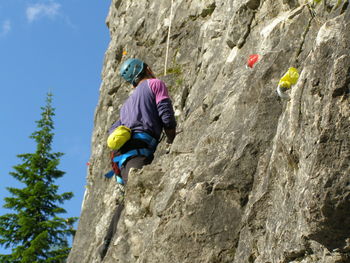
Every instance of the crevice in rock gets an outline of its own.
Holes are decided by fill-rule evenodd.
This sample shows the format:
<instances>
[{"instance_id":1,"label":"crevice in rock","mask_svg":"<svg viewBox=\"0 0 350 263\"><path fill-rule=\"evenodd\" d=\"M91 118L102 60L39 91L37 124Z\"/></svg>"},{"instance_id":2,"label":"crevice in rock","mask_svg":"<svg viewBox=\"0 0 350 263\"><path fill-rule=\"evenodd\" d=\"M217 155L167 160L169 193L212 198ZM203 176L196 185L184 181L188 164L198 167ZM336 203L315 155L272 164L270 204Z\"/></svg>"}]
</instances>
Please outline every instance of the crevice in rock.
<instances>
[{"instance_id":1,"label":"crevice in rock","mask_svg":"<svg viewBox=\"0 0 350 263\"><path fill-rule=\"evenodd\" d=\"M261 1L262 0L251 0L246 3L247 7L251 9L251 10L255 10L259 8Z\"/></svg>"},{"instance_id":2,"label":"crevice in rock","mask_svg":"<svg viewBox=\"0 0 350 263\"><path fill-rule=\"evenodd\" d=\"M116 86L112 87L108 92L108 95L112 95L116 93L117 93L118 89L119 91L120 86ZM113 105L108 105L108 104L106 105L111 106Z\"/></svg>"},{"instance_id":3,"label":"crevice in rock","mask_svg":"<svg viewBox=\"0 0 350 263\"><path fill-rule=\"evenodd\" d=\"M250 20L247 25L246 30L243 36L243 37L240 38L237 44L237 46L239 49L243 47L246 42L247 39L251 31L251 27L252 23L255 18L255 14L257 13L253 12L251 16Z\"/></svg>"},{"instance_id":4,"label":"crevice in rock","mask_svg":"<svg viewBox=\"0 0 350 263\"><path fill-rule=\"evenodd\" d=\"M217 115L213 118L211 123L218 121L221 115L222 114L219 114Z\"/></svg>"},{"instance_id":5,"label":"crevice in rock","mask_svg":"<svg viewBox=\"0 0 350 263\"><path fill-rule=\"evenodd\" d=\"M281 262L283 263L287 263L295 261L299 262L300 261L304 259L307 254L308 254L306 249L301 249L303 250L289 252L285 252L285 256L284 254L285 259Z\"/></svg>"},{"instance_id":6,"label":"crevice in rock","mask_svg":"<svg viewBox=\"0 0 350 263\"><path fill-rule=\"evenodd\" d=\"M342 7L340 14L343 14L345 12L349 5L349 0L346 0Z\"/></svg>"},{"instance_id":7,"label":"crevice in rock","mask_svg":"<svg viewBox=\"0 0 350 263\"><path fill-rule=\"evenodd\" d=\"M192 14L188 16L191 21L195 21L199 18L201 17L202 18L206 18L207 16L211 16L214 11L215 11L216 7L216 3L215 2L209 5L205 8L204 8L200 14L192 15Z\"/></svg>"},{"instance_id":8,"label":"crevice in rock","mask_svg":"<svg viewBox=\"0 0 350 263\"><path fill-rule=\"evenodd\" d=\"M291 0L283 0L283 4L286 4L290 7L288 8L292 8L292 9L297 7L299 3L297 2L299 1Z\"/></svg>"},{"instance_id":9,"label":"crevice in rock","mask_svg":"<svg viewBox=\"0 0 350 263\"><path fill-rule=\"evenodd\" d=\"M202 11L200 15L203 19L204 18L208 16L211 16L214 11L216 7L216 6L215 2L211 4L204 9Z\"/></svg>"},{"instance_id":10,"label":"crevice in rock","mask_svg":"<svg viewBox=\"0 0 350 263\"><path fill-rule=\"evenodd\" d=\"M305 78L303 82L301 85L301 91L299 101L299 109L298 122L298 126L299 130L301 128L302 114L302 100L305 88L306 80Z\"/></svg>"},{"instance_id":11,"label":"crevice in rock","mask_svg":"<svg viewBox=\"0 0 350 263\"><path fill-rule=\"evenodd\" d=\"M122 46L118 46L115 51L115 63L120 63L121 60L123 55L123 50Z\"/></svg>"},{"instance_id":12,"label":"crevice in rock","mask_svg":"<svg viewBox=\"0 0 350 263\"><path fill-rule=\"evenodd\" d=\"M185 86L185 87L182 92L181 97L180 107L182 111L185 108L186 102L188 98L189 94L189 90L188 86Z\"/></svg>"},{"instance_id":13,"label":"crevice in rock","mask_svg":"<svg viewBox=\"0 0 350 263\"><path fill-rule=\"evenodd\" d=\"M334 98L342 96L349 96L350 94L350 69L349 67L346 73L346 78L344 83L345 84L338 88L337 88L333 91L332 96Z\"/></svg>"},{"instance_id":14,"label":"crevice in rock","mask_svg":"<svg viewBox=\"0 0 350 263\"><path fill-rule=\"evenodd\" d=\"M311 10L310 9L309 5L306 5L310 14L311 18L309 20L305 30L302 35L301 38L302 39L299 47L296 53L296 57L295 62L296 67L299 68L300 66L299 57L301 53L302 53L306 38L307 35L310 30L312 21L313 21L314 17Z\"/></svg>"},{"instance_id":15,"label":"crevice in rock","mask_svg":"<svg viewBox=\"0 0 350 263\"><path fill-rule=\"evenodd\" d=\"M116 10L117 8L117 11L120 6L122 1L123 0L117 0L114 5L115 7Z\"/></svg>"}]
</instances>

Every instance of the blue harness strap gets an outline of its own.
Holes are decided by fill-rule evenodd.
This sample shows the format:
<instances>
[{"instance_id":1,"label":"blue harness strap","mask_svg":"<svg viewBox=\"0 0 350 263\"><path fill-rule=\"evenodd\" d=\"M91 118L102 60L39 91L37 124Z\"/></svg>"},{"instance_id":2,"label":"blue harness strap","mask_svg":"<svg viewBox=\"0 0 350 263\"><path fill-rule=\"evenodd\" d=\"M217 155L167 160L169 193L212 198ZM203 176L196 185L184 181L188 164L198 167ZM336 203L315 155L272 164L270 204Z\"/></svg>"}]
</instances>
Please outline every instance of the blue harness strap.
<instances>
[{"instance_id":1,"label":"blue harness strap","mask_svg":"<svg viewBox=\"0 0 350 263\"><path fill-rule=\"evenodd\" d=\"M135 149L127 152L121 155L114 157L113 162L115 162L119 165L117 166L120 167L131 157L136 156L143 156L147 157L152 155L153 153L154 152L150 150L145 148L140 148L142 149Z\"/></svg>"},{"instance_id":2,"label":"blue harness strap","mask_svg":"<svg viewBox=\"0 0 350 263\"><path fill-rule=\"evenodd\" d=\"M117 183L120 184L124 185L125 184L121 176L120 175L116 175L114 171L112 170L108 172L104 175L104 176L109 179L114 176L115 176Z\"/></svg>"},{"instance_id":3,"label":"blue harness strap","mask_svg":"<svg viewBox=\"0 0 350 263\"><path fill-rule=\"evenodd\" d=\"M130 158L136 156L143 156L148 157L152 155L155 151L158 143L156 139L146 133L135 133L132 135L132 139L136 139L141 140L145 142L149 145L149 148L144 148L131 150L121 155L116 156L113 158L113 162L117 163L118 167L120 167Z\"/></svg>"},{"instance_id":4,"label":"blue harness strap","mask_svg":"<svg viewBox=\"0 0 350 263\"><path fill-rule=\"evenodd\" d=\"M108 172L104 175L104 176L109 179L110 178L114 175L114 171L112 170Z\"/></svg>"},{"instance_id":5,"label":"blue harness strap","mask_svg":"<svg viewBox=\"0 0 350 263\"><path fill-rule=\"evenodd\" d=\"M156 146L157 146L158 142L157 140L148 134L146 133L142 133L138 132L140 133L134 133L132 136L133 139L136 139L144 141L150 146L150 148L155 150Z\"/></svg>"}]
</instances>

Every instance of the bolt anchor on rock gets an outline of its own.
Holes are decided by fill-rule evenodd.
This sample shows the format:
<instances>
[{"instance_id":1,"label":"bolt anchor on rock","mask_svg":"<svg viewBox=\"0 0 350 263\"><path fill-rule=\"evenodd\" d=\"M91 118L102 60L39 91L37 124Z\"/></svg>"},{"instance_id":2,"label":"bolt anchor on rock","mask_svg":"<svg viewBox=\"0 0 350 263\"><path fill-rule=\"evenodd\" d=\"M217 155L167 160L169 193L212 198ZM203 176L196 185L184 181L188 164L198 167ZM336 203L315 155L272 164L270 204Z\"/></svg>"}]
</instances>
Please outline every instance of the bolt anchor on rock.
<instances>
[{"instance_id":1,"label":"bolt anchor on rock","mask_svg":"<svg viewBox=\"0 0 350 263\"><path fill-rule=\"evenodd\" d=\"M258 63L259 57L259 55L257 54L254 54L250 55L247 62L247 66L245 67L253 68L254 65L257 61Z\"/></svg>"},{"instance_id":2,"label":"bolt anchor on rock","mask_svg":"<svg viewBox=\"0 0 350 263\"><path fill-rule=\"evenodd\" d=\"M299 78L299 74L297 69L293 67L290 67L280 80L278 84L277 91L278 95L283 99L290 99L289 95L285 92L288 90L294 85L296 84Z\"/></svg>"}]
</instances>

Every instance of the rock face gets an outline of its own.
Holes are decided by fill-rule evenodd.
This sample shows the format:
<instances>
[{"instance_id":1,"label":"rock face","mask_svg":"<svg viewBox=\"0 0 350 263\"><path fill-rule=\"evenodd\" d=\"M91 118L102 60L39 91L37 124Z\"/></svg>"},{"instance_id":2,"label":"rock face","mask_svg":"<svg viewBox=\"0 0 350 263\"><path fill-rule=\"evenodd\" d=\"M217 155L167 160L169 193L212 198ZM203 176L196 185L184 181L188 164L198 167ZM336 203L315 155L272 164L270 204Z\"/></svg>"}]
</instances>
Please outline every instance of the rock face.
<instances>
[{"instance_id":1,"label":"rock face","mask_svg":"<svg viewBox=\"0 0 350 263\"><path fill-rule=\"evenodd\" d=\"M112 39L106 54L99 103L96 110L91 157L86 189L79 226L68 263L127 262L211 263L218 262L252 263L323 262L350 262L350 77L350 9L348 0L299 1L295 0L196 0L150 1L113 0L107 20ZM107 130L118 117L119 108L130 93L130 87L116 74L121 62L130 57L138 57L146 61L160 78L166 82L174 102L180 132L168 153L163 142L159 145L154 162L140 170L132 170L123 198L115 181L103 178L103 174L109 170L109 152L106 146ZM103 260L97 251L104 238L117 205L124 197L125 207L120 218L117 231ZM290 99L285 101L277 96L276 89L280 78L292 66L299 70L300 76L297 84L288 91ZM245 68L250 54L259 54L259 61L251 68ZM166 77L164 71L167 44L169 51ZM168 30L171 23L169 42Z\"/></svg>"}]
</instances>

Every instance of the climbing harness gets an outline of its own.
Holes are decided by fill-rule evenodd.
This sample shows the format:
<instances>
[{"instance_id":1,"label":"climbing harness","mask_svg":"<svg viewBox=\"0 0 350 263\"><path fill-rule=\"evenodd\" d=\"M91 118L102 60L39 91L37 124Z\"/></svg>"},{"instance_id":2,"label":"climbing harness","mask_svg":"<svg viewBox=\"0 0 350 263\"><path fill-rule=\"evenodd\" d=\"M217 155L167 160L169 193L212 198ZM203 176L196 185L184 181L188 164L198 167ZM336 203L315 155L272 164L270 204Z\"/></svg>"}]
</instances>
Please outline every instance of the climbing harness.
<instances>
[{"instance_id":1,"label":"climbing harness","mask_svg":"<svg viewBox=\"0 0 350 263\"><path fill-rule=\"evenodd\" d=\"M116 156L113 158L113 162L117 164L119 168L122 167L125 162L132 157L137 156L143 156L148 157L152 155L155 151L158 143L156 139L146 133L135 133L132 135L132 139L135 139L143 141L147 143L148 144L148 148L133 149L123 154Z\"/></svg>"},{"instance_id":2,"label":"climbing harness","mask_svg":"<svg viewBox=\"0 0 350 263\"><path fill-rule=\"evenodd\" d=\"M111 170L104 175L106 178L110 178L113 177L114 173L115 174L113 170Z\"/></svg>"},{"instance_id":3,"label":"climbing harness","mask_svg":"<svg viewBox=\"0 0 350 263\"><path fill-rule=\"evenodd\" d=\"M120 168L124 165L126 161L135 156L143 156L148 157L152 156L155 151L158 144L158 141L154 138L148 134L143 132L137 132L132 135L132 139L140 140L145 142L148 146L148 148L133 149L123 154L119 155L117 155L117 151L112 151L111 154L111 158L112 170L103 175L107 178L115 177L118 184L124 184L124 182L121 176L120 175Z\"/></svg>"},{"instance_id":4,"label":"climbing harness","mask_svg":"<svg viewBox=\"0 0 350 263\"><path fill-rule=\"evenodd\" d=\"M165 59L164 72L164 76L166 76L167 72L167 65L168 59L169 47L171 31L172 20L173 14L173 0L171 0L171 7L170 11L169 24L167 40L166 53Z\"/></svg>"},{"instance_id":5,"label":"climbing harness","mask_svg":"<svg viewBox=\"0 0 350 263\"><path fill-rule=\"evenodd\" d=\"M291 86L296 84L299 78L299 74L297 69L293 67L290 67L280 80L278 84L277 91L278 95L283 99L288 99L290 98L288 94L287 94L284 92L291 88Z\"/></svg>"},{"instance_id":6,"label":"climbing harness","mask_svg":"<svg viewBox=\"0 0 350 263\"><path fill-rule=\"evenodd\" d=\"M118 167L124 166L122 165L130 158L136 156L145 156L147 157L153 154L153 150L152 152L151 150L144 148L140 149L135 149L127 152L127 153L114 157L113 162L117 163Z\"/></svg>"}]
</instances>

